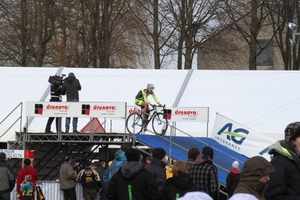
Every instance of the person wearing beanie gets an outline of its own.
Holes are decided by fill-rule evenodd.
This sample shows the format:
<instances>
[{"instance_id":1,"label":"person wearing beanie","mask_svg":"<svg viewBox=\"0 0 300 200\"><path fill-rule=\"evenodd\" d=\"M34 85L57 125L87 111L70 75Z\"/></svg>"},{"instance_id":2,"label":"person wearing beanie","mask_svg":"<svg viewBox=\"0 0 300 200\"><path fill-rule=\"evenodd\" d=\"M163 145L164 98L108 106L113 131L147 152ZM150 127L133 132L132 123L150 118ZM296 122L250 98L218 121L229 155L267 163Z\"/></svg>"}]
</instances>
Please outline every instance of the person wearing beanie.
<instances>
[{"instance_id":1,"label":"person wearing beanie","mask_svg":"<svg viewBox=\"0 0 300 200\"><path fill-rule=\"evenodd\" d=\"M125 155L128 161L122 165L120 169L114 174L109 182L107 189L106 196L108 200L151 200L156 200L158 197L158 190L157 186L153 177L143 166L140 160L140 154L138 150L133 148L126 151Z\"/></svg>"},{"instance_id":2,"label":"person wearing beanie","mask_svg":"<svg viewBox=\"0 0 300 200\"><path fill-rule=\"evenodd\" d=\"M240 180L240 176L239 163L238 161L234 161L232 164L232 166L231 170L228 174L226 180L226 189L229 199L233 194L233 193L237 186Z\"/></svg>"},{"instance_id":3,"label":"person wearing beanie","mask_svg":"<svg viewBox=\"0 0 300 200\"><path fill-rule=\"evenodd\" d=\"M265 192L265 196L266 200L292 199L300 199L300 156L300 122L294 122L287 125L284 132L285 134L285 138L276 142L268 148L268 153L273 156L272 160L269 162L275 167L276 171L270 174L270 181L268 182L268 186Z\"/></svg>"},{"instance_id":4,"label":"person wearing beanie","mask_svg":"<svg viewBox=\"0 0 300 200\"><path fill-rule=\"evenodd\" d=\"M20 186L25 179L26 174L27 175L31 175L32 179L31 182L35 188L36 184L36 183L38 179L38 174L36 169L31 166L31 160L27 158L22 162L24 163L23 168L21 168L18 174L17 181L17 185L16 185L20 200L23 200L23 193L20 189Z\"/></svg>"},{"instance_id":5,"label":"person wearing beanie","mask_svg":"<svg viewBox=\"0 0 300 200\"><path fill-rule=\"evenodd\" d=\"M165 168L167 164L166 155L166 153L164 149L159 147L152 149L152 160L150 165L145 166L146 169L155 177L155 181L158 186L158 189L160 193L166 181L166 173Z\"/></svg>"},{"instance_id":6,"label":"person wearing beanie","mask_svg":"<svg viewBox=\"0 0 300 200\"><path fill-rule=\"evenodd\" d=\"M162 190L159 200L171 200L176 199L183 196L188 192L196 191L198 190L197 185L193 183L192 179L187 172L187 166L186 162L182 161L179 160L174 163L172 169L172 177L168 179L165 185Z\"/></svg>"},{"instance_id":7,"label":"person wearing beanie","mask_svg":"<svg viewBox=\"0 0 300 200\"><path fill-rule=\"evenodd\" d=\"M159 160L163 160L161 159L165 158L166 153L164 149L159 147L158 148L154 148L152 151L152 157L158 159Z\"/></svg>"},{"instance_id":8,"label":"person wearing beanie","mask_svg":"<svg viewBox=\"0 0 300 200\"><path fill-rule=\"evenodd\" d=\"M100 176L96 170L94 168L91 161L86 161L85 164L85 168L80 171L77 176L76 179L77 182L81 182L83 190L83 196L84 200L95 200L97 196L97 192L98 193L102 191L102 188Z\"/></svg>"},{"instance_id":9,"label":"person wearing beanie","mask_svg":"<svg viewBox=\"0 0 300 200\"><path fill-rule=\"evenodd\" d=\"M267 160L264 157L260 156L254 156L249 159L245 162L240 175L240 181L236 188L234 192L234 194L241 193L251 194L255 196L257 199L261 200L265 200L264 196L264 192L267 186L267 183L270 179L269 175L273 172L275 171L275 169L273 165Z\"/></svg>"},{"instance_id":10,"label":"person wearing beanie","mask_svg":"<svg viewBox=\"0 0 300 200\"><path fill-rule=\"evenodd\" d=\"M200 153L199 149L195 147L193 147L189 149L188 152L188 157L187 161L188 171L189 169L193 164L194 166L194 163L197 157Z\"/></svg>"},{"instance_id":11,"label":"person wearing beanie","mask_svg":"<svg viewBox=\"0 0 300 200\"><path fill-rule=\"evenodd\" d=\"M0 199L10 200L10 194L13 189L15 185L15 177L13 169L6 161L6 155L4 152L0 152L0 172L1 170L0 177Z\"/></svg>"},{"instance_id":12,"label":"person wearing beanie","mask_svg":"<svg viewBox=\"0 0 300 200\"><path fill-rule=\"evenodd\" d=\"M202 153L198 155L195 161L195 164L189 168L189 174L192 178L194 183L198 186L199 191L207 193L214 200L219 200L219 191L218 172L216 167L212 162L214 154L213 149L209 146L207 146L202 149Z\"/></svg>"}]
</instances>

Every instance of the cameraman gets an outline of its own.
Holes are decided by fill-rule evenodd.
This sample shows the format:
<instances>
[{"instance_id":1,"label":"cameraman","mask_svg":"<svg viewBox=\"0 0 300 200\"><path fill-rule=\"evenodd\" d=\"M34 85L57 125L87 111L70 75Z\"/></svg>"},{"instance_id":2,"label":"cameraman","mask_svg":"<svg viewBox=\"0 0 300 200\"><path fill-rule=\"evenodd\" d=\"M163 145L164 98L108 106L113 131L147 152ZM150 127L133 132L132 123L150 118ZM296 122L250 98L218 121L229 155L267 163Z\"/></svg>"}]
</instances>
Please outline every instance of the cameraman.
<instances>
[{"instance_id":1,"label":"cameraman","mask_svg":"<svg viewBox=\"0 0 300 200\"><path fill-rule=\"evenodd\" d=\"M61 87L62 89L62 77L56 76L52 77L52 78L56 79L56 80L52 81L51 82L51 89L50 87L51 93L50 92L51 97L50 102L61 102L61 98L62 92ZM46 125L45 132L48 133L53 133L51 130L51 125L55 117L49 117L49 118ZM61 131L61 117L57 117L56 120L56 129L57 133L60 133Z\"/></svg>"}]
</instances>

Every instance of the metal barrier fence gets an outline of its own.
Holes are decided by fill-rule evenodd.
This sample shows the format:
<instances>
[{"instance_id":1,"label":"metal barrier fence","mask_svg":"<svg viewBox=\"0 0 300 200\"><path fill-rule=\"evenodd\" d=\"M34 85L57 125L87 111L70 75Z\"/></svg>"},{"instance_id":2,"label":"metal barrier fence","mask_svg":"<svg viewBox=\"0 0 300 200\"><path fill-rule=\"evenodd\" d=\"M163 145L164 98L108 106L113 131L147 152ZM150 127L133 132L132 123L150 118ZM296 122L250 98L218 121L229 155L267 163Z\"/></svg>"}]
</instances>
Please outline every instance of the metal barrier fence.
<instances>
[{"instance_id":1,"label":"metal barrier fence","mask_svg":"<svg viewBox=\"0 0 300 200\"><path fill-rule=\"evenodd\" d=\"M41 187L42 190L46 200L60 200L64 199L63 195L63 191L60 188L60 182L58 181L39 181L38 180L37 185ZM77 200L84 200L83 198L83 194L82 185L79 183L77 183L76 188L76 192ZM11 200L17 200L17 193L15 192L11 192ZM16 188L14 188L14 191L16 191Z\"/></svg>"}]
</instances>

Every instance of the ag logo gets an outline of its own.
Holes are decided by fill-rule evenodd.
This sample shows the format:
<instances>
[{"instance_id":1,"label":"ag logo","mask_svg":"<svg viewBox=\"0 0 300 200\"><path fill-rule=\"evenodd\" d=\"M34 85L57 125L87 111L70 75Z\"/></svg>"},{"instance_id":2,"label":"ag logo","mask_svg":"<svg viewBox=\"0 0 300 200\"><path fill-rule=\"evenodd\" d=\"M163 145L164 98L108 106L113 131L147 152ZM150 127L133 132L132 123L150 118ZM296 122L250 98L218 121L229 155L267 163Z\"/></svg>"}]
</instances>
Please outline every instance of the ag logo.
<instances>
[{"instance_id":1,"label":"ag logo","mask_svg":"<svg viewBox=\"0 0 300 200\"><path fill-rule=\"evenodd\" d=\"M217 134L219 135L224 134L228 135L226 136L227 140L229 140L237 144L241 145L246 138L244 135L245 133L246 135L250 132L247 130L242 128L238 128L232 131L232 128L233 124L231 123L227 123ZM243 134L240 134L241 133Z\"/></svg>"}]
</instances>

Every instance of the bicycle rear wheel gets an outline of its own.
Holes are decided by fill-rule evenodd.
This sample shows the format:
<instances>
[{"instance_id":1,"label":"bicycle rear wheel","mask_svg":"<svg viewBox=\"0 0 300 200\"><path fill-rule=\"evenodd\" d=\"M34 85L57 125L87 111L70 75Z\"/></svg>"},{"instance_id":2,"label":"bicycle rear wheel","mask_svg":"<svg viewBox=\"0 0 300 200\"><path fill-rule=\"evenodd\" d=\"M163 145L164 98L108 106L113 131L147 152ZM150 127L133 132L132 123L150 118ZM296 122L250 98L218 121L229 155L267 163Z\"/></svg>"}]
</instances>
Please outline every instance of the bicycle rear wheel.
<instances>
[{"instance_id":1,"label":"bicycle rear wheel","mask_svg":"<svg viewBox=\"0 0 300 200\"><path fill-rule=\"evenodd\" d=\"M126 120L126 127L128 132L134 134L140 134L142 130L142 119L140 115L136 113L131 113Z\"/></svg>"},{"instance_id":2,"label":"bicycle rear wheel","mask_svg":"<svg viewBox=\"0 0 300 200\"><path fill-rule=\"evenodd\" d=\"M164 135L166 132L168 128L168 122L166 118L165 120L163 113L158 113L153 117L152 122L152 126L154 133L158 134L159 135Z\"/></svg>"}]
</instances>

